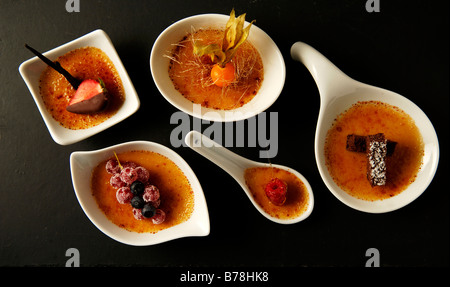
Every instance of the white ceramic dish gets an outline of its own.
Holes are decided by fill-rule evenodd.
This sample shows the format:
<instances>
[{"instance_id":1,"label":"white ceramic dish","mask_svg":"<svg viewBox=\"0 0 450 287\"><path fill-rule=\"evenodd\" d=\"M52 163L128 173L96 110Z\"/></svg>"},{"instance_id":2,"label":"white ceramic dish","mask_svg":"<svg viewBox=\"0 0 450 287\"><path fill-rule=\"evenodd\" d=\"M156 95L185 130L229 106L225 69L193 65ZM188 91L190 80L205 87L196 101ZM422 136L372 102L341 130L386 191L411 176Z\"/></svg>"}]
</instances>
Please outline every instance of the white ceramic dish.
<instances>
[{"instance_id":1,"label":"white ceramic dish","mask_svg":"<svg viewBox=\"0 0 450 287\"><path fill-rule=\"evenodd\" d=\"M203 156L216 164L233 177L240 185L256 209L266 218L276 223L283 224L293 224L305 220L312 213L314 205L314 197L312 189L306 178L298 172L290 168L284 166L257 162L247 159L236 154L218 144L207 137L196 131L191 131L186 136L185 141L188 146ZM247 185L244 176L245 170L254 167L273 167L286 170L292 173L300 179L306 186L308 193L308 205L305 211L295 218L287 219L281 219L272 216L268 213L257 203Z\"/></svg>"},{"instance_id":2,"label":"white ceramic dish","mask_svg":"<svg viewBox=\"0 0 450 287\"><path fill-rule=\"evenodd\" d=\"M96 134L120 122L133 114L139 109L140 103L138 96L132 83L108 35L103 30L96 30L70 42L42 54L51 60L55 60L59 57L75 49L90 46L99 48L107 54L114 64L122 81L125 92L126 98L124 103L117 113L103 123L91 128L79 130L73 130L63 127L60 123L56 121L48 111L41 97L39 87L39 79L43 70L48 66L36 56L22 63L18 69L29 90L51 135L55 142L61 145L68 145L78 142ZM38 47L33 47L38 50Z\"/></svg>"},{"instance_id":3,"label":"white ceramic dish","mask_svg":"<svg viewBox=\"0 0 450 287\"><path fill-rule=\"evenodd\" d=\"M381 213L393 211L405 206L413 201L423 193L431 182L435 174L439 159L439 145L436 133L432 124L423 111L408 99L396 93L356 81L346 75L315 49L305 43L297 42L291 47L291 55L293 59L302 62L311 73L318 87L321 99L320 109L315 138L315 153L317 165L321 176L328 189L343 203L355 209L370 213ZM423 164L414 182L408 186L406 190L391 198L372 202L358 199L351 196L340 188L332 179L325 164L324 148L326 135L335 118L358 101L380 101L398 107L411 116L422 135L425 146L425 151L423 159Z\"/></svg>"},{"instance_id":4,"label":"white ceramic dish","mask_svg":"<svg viewBox=\"0 0 450 287\"><path fill-rule=\"evenodd\" d=\"M156 85L160 92L173 106L186 113L201 119L212 121L226 122L242 120L252 117L269 108L276 100L279 96L284 86L286 70L284 60L281 53L276 45L270 37L262 30L255 25L252 25L249 36L247 40L251 42L259 52L263 62L264 70L264 79L261 87L256 96L247 104L239 108L229 111L219 110L201 107L192 103L179 93L175 88L168 74L169 60L166 56L170 55L173 48L180 40L194 29L207 28L216 28L223 29L229 18L229 15L209 14L204 14L186 18L175 23L170 26L161 33L155 42L151 52L150 61L150 65L152 76ZM246 22L245 27L250 23Z\"/></svg>"},{"instance_id":5,"label":"white ceramic dish","mask_svg":"<svg viewBox=\"0 0 450 287\"><path fill-rule=\"evenodd\" d=\"M85 213L95 226L108 236L122 243L130 245L139 246L152 245L179 238L193 236L205 236L209 234L210 230L210 225L208 209L202 188L196 176L188 164L176 153L170 149L159 144L145 141L134 141L117 145L94 151L84 151L73 152L70 157L70 164L73 186L78 200L82 208ZM109 158L113 155L113 150L117 153L125 152L132 150L145 150L158 153L173 161L182 171L188 179L194 192L194 210L191 216L187 221L180 224L153 234L149 233L141 233L131 232L119 227L109 220L101 210L92 194L90 184L92 171L100 162Z\"/></svg>"}]
</instances>

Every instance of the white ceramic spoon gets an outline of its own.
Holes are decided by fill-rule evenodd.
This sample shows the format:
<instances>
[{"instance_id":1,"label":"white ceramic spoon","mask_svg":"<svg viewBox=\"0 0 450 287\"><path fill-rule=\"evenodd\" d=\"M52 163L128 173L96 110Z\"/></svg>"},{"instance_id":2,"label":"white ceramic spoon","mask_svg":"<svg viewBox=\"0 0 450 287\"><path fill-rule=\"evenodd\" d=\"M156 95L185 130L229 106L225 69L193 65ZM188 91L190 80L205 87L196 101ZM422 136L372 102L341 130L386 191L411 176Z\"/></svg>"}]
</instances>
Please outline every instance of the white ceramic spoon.
<instances>
[{"instance_id":1,"label":"white ceramic spoon","mask_svg":"<svg viewBox=\"0 0 450 287\"><path fill-rule=\"evenodd\" d=\"M207 137L196 131L191 131L186 136L185 141L188 146L220 167L234 178L240 185L245 192L252 203L259 212L268 219L274 222L282 224L290 224L299 222L307 218L312 212L314 204L314 199L312 189L306 178L296 171L284 166L257 162L247 159L236 154L225 148ZM306 185L309 195L308 209L297 217L292 219L282 219L276 218L268 214L254 199L245 181L244 173L247 168L258 167L271 167L287 170L297 176Z\"/></svg>"},{"instance_id":2,"label":"white ceramic spoon","mask_svg":"<svg viewBox=\"0 0 450 287\"><path fill-rule=\"evenodd\" d=\"M311 73L318 87L321 100L315 138L315 153L317 166L324 182L328 188L340 201L353 208L364 212L377 213L392 211L407 205L421 195L432 180L436 171L439 159L439 146L437 136L433 126L423 111L408 99L396 93L353 80L345 74L319 52L310 46L302 42L297 42L291 48L291 55L293 59L302 62ZM335 184L325 164L324 147L327 132L332 125L335 118L358 101L380 101L398 107L411 116L414 120L422 135L425 146L425 150L422 167L418 174L416 179L408 188L398 195L388 199L373 202L356 199L348 194Z\"/></svg>"}]
</instances>

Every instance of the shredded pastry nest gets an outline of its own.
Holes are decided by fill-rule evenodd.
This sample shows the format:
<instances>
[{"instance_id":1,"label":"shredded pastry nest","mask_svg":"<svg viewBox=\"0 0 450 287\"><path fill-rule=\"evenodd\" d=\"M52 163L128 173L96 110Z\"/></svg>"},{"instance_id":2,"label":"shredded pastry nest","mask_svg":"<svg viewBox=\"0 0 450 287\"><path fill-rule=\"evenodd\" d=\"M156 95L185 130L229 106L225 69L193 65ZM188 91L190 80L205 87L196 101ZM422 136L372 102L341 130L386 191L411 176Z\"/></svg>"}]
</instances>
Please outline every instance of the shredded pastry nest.
<instances>
[{"instance_id":1,"label":"shredded pastry nest","mask_svg":"<svg viewBox=\"0 0 450 287\"><path fill-rule=\"evenodd\" d=\"M192 53L194 42L199 41L206 41L202 39L200 33L202 29L196 30L193 26L190 33L179 42L172 44L172 51L167 51L163 56L170 60L170 66L176 64L180 65L181 69L177 74L171 74L171 77L190 77L193 73L198 80L191 84L206 88L214 85L211 75L211 70L215 63L210 62L207 56L187 55L182 53ZM255 72L261 76L260 82L262 81L263 69L263 65L257 65L259 59L259 54L255 47L247 41L244 42L231 61L235 68L235 80L229 85L222 88L221 97L226 97L229 90L232 89L242 91L242 94L235 104L227 109L232 109L240 105L240 101L247 92L250 87L255 85L252 81L247 79ZM216 29L212 29L218 32L215 42L220 43L223 31ZM192 60L180 62L180 59L185 57Z\"/></svg>"}]
</instances>

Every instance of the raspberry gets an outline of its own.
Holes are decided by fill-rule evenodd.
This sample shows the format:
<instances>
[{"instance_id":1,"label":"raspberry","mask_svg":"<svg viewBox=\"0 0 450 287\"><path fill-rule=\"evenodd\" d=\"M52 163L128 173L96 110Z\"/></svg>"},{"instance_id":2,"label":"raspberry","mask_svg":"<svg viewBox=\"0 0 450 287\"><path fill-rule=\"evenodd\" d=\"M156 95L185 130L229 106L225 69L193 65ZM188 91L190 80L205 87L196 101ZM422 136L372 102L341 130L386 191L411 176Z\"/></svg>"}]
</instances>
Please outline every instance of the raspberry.
<instances>
[{"instance_id":1,"label":"raspberry","mask_svg":"<svg viewBox=\"0 0 450 287\"><path fill-rule=\"evenodd\" d=\"M123 187L127 185L126 183L121 180L120 173L118 173L114 175L110 178L110 183L113 187L117 189Z\"/></svg>"},{"instance_id":2,"label":"raspberry","mask_svg":"<svg viewBox=\"0 0 450 287\"><path fill-rule=\"evenodd\" d=\"M129 187L122 187L118 189L116 193L116 197L119 203L124 204L130 203L130 202L134 195L131 192Z\"/></svg>"},{"instance_id":3,"label":"raspberry","mask_svg":"<svg viewBox=\"0 0 450 287\"><path fill-rule=\"evenodd\" d=\"M151 219L154 224L160 224L164 222L166 217L166 215L164 211L160 209L156 209L155 214Z\"/></svg>"},{"instance_id":4,"label":"raspberry","mask_svg":"<svg viewBox=\"0 0 450 287\"><path fill-rule=\"evenodd\" d=\"M117 160L116 160L111 159L107 161L106 166L106 170L109 174L113 175L120 172L120 167Z\"/></svg>"},{"instance_id":5,"label":"raspberry","mask_svg":"<svg viewBox=\"0 0 450 287\"><path fill-rule=\"evenodd\" d=\"M286 199L287 188L287 184L283 181L277 178L274 178L267 184L265 188L265 192L270 201L275 205L279 206L283 205Z\"/></svg>"},{"instance_id":6,"label":"raspberry","mask_svg":"<svg viewBox=\"0 0 450 287\"><path fill-rule=\"evenodd\" d=\"M159 190L156 186L152 185L150 185L146 187L145 188L142 198L143 196L144 201L147 202L155 202L160 198L160 194Z\"/></svg>"},{"instance_id":7,"label":"raspberry","mask_svg":"<svg viewBox=\"0 0 450 287\"><path fill-rule=\"evenodd\" d=\"M126 183L127 185L131 185L137 179L138 175L135 169L131 167L125 167L121 170L120 175L120 177L122 181Z\"/></svg>"},{"instance_id":8,"label":"raspberry","mask_svg":"<svg viewBox=\"0 0 450 287\"><path fill-rule=\"evenodd\" d=\"M135 219L140 220L144 219L145 218L142 214L142 210L141 209L133 208L132 211L135 218Z\"/></svg>"},{"instance_id":9,"label":"raspberry","mask_svg":"<svg viewBox=\"0 0 450 287\"><path fill-rule=\"evenodd\" d=\"M139 166L135 168L135 169L138 175L138 179L137 180L145 184L146 183L148 182L149 178L149 174L148 170L143 167Z\"/></svg>"},{"instance_id":10,"label":"raspberry","mask_svg":"<svg viewBox=\"0 0 450 287\"><path fill-rule=\"evenodd\" d=\"M133 169L137 167L137 164L133 162L124 162L122 165L123 168L129 167L133 168Z\"/></svg>"}]
</instances>

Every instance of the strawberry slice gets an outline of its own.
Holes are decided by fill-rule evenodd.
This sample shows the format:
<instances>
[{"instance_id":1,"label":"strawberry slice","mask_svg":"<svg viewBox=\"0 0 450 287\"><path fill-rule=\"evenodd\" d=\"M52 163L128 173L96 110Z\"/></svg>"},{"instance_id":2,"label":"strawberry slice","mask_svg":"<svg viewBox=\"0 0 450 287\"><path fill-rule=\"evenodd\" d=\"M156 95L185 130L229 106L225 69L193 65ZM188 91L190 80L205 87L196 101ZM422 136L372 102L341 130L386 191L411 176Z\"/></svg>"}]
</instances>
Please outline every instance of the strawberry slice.
<instances>
[{"instance_id":1,"label":"strawberry slice","mask_svg":"<svg viewBox=\"0 0 450 287\"><path fill-rule=\"evenodd\" d=\"M73 113L84 114L88 114L98 112L102 110L106 106L107 100L106 94L106 90L102 81L101 80L97 81L95 80L89 79L81 82L73 97L66 108L66 110Z\"/></svg>"},{"instance_id":2,"label":"strawberry slice","mask_svg":"<svg viewBox=\"0 0 450 287\"><path fill-rule=\"evenodd\" d=\"M287 186L286 182L285 182L278 178L274 178L266 185L265 190L266 195L269 199L274 205L280 206L284 204L286 200Z\"/></svg>"}]
</instances>

